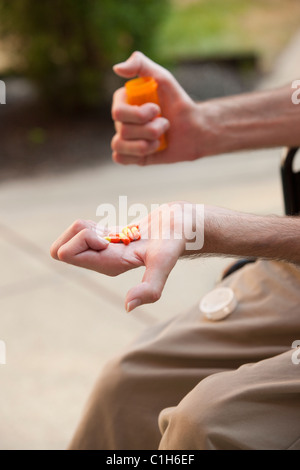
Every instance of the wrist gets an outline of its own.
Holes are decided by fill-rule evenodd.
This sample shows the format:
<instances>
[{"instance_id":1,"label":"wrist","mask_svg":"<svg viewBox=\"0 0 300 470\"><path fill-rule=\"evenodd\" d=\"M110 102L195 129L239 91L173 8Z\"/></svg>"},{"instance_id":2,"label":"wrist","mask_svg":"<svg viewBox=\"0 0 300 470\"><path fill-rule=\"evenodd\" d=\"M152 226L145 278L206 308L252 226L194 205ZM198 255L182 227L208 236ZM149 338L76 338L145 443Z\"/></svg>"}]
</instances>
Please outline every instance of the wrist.
<instances>
[{"instance_id":1,"label":"wrist","mask_svg":"<svg viewBox=\"0 0 300 470\"><path fill-rule=\"evenodd\" d=\"M189 215L192 222L189 230L185 239L186 248L183 255L184 256L218 255L223 254L231 254L232 246L232 234L230 229L232 224L236 218L243 215L227 209L219 207L205 205L193 204ZM193 244L187 245L192 240Z\"/></svg>"},{"instance_id":2,"label":"wrist","mask_svg":"<svg viewBox=\"0 0 300 470\"><path fill-rule=\"evenodd\" d=\"M182 257L190 257L197 256L202 253L204 244L205 230L205 206L202 204L196 204L185 201L181 203L180 226L180 231L182 242L182 251L180 255Z\"/></svg>"},{"instance_id":3,"label":"wrist","mask_svg":"<svg viewBox=\"0 0 300 470\"><path fill-rule=\"evenodd\" d=\"M195 117L197 132L197 153L201 157L251 149L255 149L286 146L299 146L299 127L300 121L298 109L291 101L291 94L289 86L275 91L250 93L234 96L210 100L197 105L197 111Z\"/></svg>"},{"instance_id":4,"label":"wrist","mask_svg":"<svg viewBox=\"0 0 300 470\"><path fill-rule=\"evenodd\" d=\"M194 122L196 150L195 151L197 158L201 158L207 156L220 155L218 154L226 153L229 146L227 142L227 135L222 126L222 107L217 99L205 102L196 104L195 106L194 119L193 117Z\"/></svg>"}]
</instances>

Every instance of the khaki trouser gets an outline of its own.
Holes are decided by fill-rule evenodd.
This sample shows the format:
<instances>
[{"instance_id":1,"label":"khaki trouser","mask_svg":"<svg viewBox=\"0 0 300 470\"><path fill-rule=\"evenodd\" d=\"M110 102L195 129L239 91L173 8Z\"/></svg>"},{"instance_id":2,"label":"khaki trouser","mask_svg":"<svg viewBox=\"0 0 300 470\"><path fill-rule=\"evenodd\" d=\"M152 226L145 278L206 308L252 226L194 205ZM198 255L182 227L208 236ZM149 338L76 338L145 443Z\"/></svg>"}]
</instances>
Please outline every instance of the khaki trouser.
<instances>
[{"instance_id":1,"label":"khaki trouser","mask_svg":"<svg viewBox=\"0 0 300 470\"><path fill-rule=\"evenodd\" d=\"M203 317L197 305L188 312L146 330L122 357L115 358L105 367L88 403L83 417L70 446L71 449L137 450L142 449L198 450L206 449L300 449L300 365L292 363L292 342L300 338L300 270L292 265L279 262L258 261L246 266L222 281L222 285L229 286L233 289L238 300L238 307L230 316L220 322L210 322Z\"/></svg>"}]
</instances>

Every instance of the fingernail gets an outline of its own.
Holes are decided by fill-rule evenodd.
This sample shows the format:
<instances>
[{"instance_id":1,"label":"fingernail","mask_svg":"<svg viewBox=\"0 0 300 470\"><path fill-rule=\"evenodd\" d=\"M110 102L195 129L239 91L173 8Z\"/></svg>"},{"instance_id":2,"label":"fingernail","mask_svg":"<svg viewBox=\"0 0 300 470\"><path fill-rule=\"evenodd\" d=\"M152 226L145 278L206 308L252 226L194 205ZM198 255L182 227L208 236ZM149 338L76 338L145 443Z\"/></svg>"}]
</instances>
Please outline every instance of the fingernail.
<instances>
[{"instance_id":1,"label":"fingernail","mask_svg":"<svg viewBox=\"0 0 300 470\"><path fill-rule=\"evenodd\" d=\"M166 118L165 121L163 125L163 129L165 133L168 129L169 131L170 125L170 123Z\"/></svg>"},{"instance_id":2,"label":"fingernail","mask_svg":"<svg viewBox=\"0 0 300 470\"><path fill-rule=\"evenodd\" d=\"M141 300L139 299L135 299L129 302L128 303L126 307L126 309L127 313L131 312L134 309L142 304Z\"/></svg>"},{"instance_id":3,"label":"fingernail","mask_svg":"<svg viewBox=\"0 0 300 470\"><path fill-rule=\"evenodd\" d=\"M154 104L153 104L151 109L153 117L153 118L158 116L161 112L160 107L158 105Z\"/></svg>"},{"instance_id":4,"label":"fingernail","mask_svg":"<svg viewBox=\"0 0 300 470\"><path fill-rule=\"evenodd\" d=\"M124 66L126 63L126 61L122 61L124 62L121 62L117 64L116 63L113 67L113 70L115 68Z\"/></svg>"},{"instance_id":5,"label":"fingernail","mask_svg":"<svg viewBox=\"0 0 300 470\"><path fill-rule=\"evenodd\" d=\"M107 245L110 243L108 240L98 235L97 235L99 240L104 244Z\"/></svg>"},{"instance_id":6,"label":"fingernail","mask_svg":"<svg viewBox=\"0 0 300 470\"><path fill-rule=\"evenodd\" d=\"M97 238L102 241L107 241L104 237L105 233L104 235L103 231L101 231L96 228L95 230Z\"/></svg>"}]
</instances>

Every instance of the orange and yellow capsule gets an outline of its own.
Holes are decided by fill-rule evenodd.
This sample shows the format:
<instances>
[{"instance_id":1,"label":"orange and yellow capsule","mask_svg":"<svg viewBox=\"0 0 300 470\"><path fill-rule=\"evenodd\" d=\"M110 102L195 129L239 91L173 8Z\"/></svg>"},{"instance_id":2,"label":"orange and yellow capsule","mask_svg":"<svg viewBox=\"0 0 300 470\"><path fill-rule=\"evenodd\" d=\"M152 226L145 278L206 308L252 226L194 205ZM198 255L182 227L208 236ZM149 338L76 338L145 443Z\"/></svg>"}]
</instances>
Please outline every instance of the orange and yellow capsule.
<instances>
[{"instance_id":1,"label":"orange and yellow capsule","mask_svg":"<svg viewBox=\"0 0 300 470\"><path fill-rule=\"evenodd\" d=\"M105 239L111 243L120 243L120 239L119 234L109 234L109 235L104 237L104 239Z\"/></svg>"},{"instance_id":2,"label":"orange and yellow capsule","mask_svg":"<svg viewBox=\"0 0 300 470\"><path fill-rule=\"evenodd\" d=\"M133 234L131 230L128 226L127 226L122 229L122 233L132 241L135 239Z\"/></svg>"},{"instance_id":3,"label":"orange and yellow capsule","mask_svg":"<svg viewBox=\"0 0 300 470\"><path fill-rule=\"evenodd\" d=\"M134 240L138 240L142 237L141 236L139 229L136 227L132 227L131 229L132 235L133 233Z\"/></svg>"},{"instance_id":4,"label":"orange and yellow capsule","mask_svg":"<svg viewBox=\"0 0 300 470\"><path fill-rule=\"evenodd\" d=\"M122 232L119 235L121 241L126 245L128 245L131 241L131 239Z\"/></svg>"},{"instance_id":5,"label":"orange and yellow capsule","mask_svg":"<svg viewBox=\"0 0 300 470\"><path fill-rule=\"evenodd\" d=\"M139 240L141 237L139 230L139 225L137 224L130 224L132 225L125 226L120 233L111 233L104 237L105 239L111 243L119 243L121 242L127 245L132 241Z\"/></svg>"}]
</instances>

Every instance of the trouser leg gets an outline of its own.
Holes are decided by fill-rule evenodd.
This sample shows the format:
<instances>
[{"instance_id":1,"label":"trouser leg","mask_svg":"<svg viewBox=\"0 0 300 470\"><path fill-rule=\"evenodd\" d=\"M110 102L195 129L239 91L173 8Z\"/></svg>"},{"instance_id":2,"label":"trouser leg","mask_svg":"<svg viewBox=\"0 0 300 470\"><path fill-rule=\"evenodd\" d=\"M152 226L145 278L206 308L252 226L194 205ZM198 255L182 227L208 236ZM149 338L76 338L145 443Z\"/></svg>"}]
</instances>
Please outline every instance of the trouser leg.
<instances>
[{"instance_id":1,"label":"trouser leg","mask_svg":"<svg viewBox=\"0 0 300 470\"><path fill-rule=\"evenodd\" d=\"M299 306L300 295L299 291L300 279L299 271L288 268L283 264L270 262L257 262L228 277L221 285L232 286L238 300L238 307L226 320L213 323L205 319L196 306L188 312L149 329L120 357L112 361L105 367L89 401L84 415L71 444L70 449L157 449L161 436L158 426L158 416L163 409L175 406L205 378L221 372L232 371L244 364L257 362L281 354L289 349L300 323Z\"/></svg>"},{"instance_id":2,"label":"trouser leg","mask_svg":"<svg viewBox=\"0 0 300 470\"><path fill-rule=\"evenodd\" d=\"M163 410L160 415L160 427L163 435L160 445L161 450L181 449L181 450L270 450L300 449L300 366L292 363L292 352L288 351L272 358L261 361L257 363L244 365L233 371L218 373L206 378L195 387L177 406Z\"/></svg>"}]
</instances>

